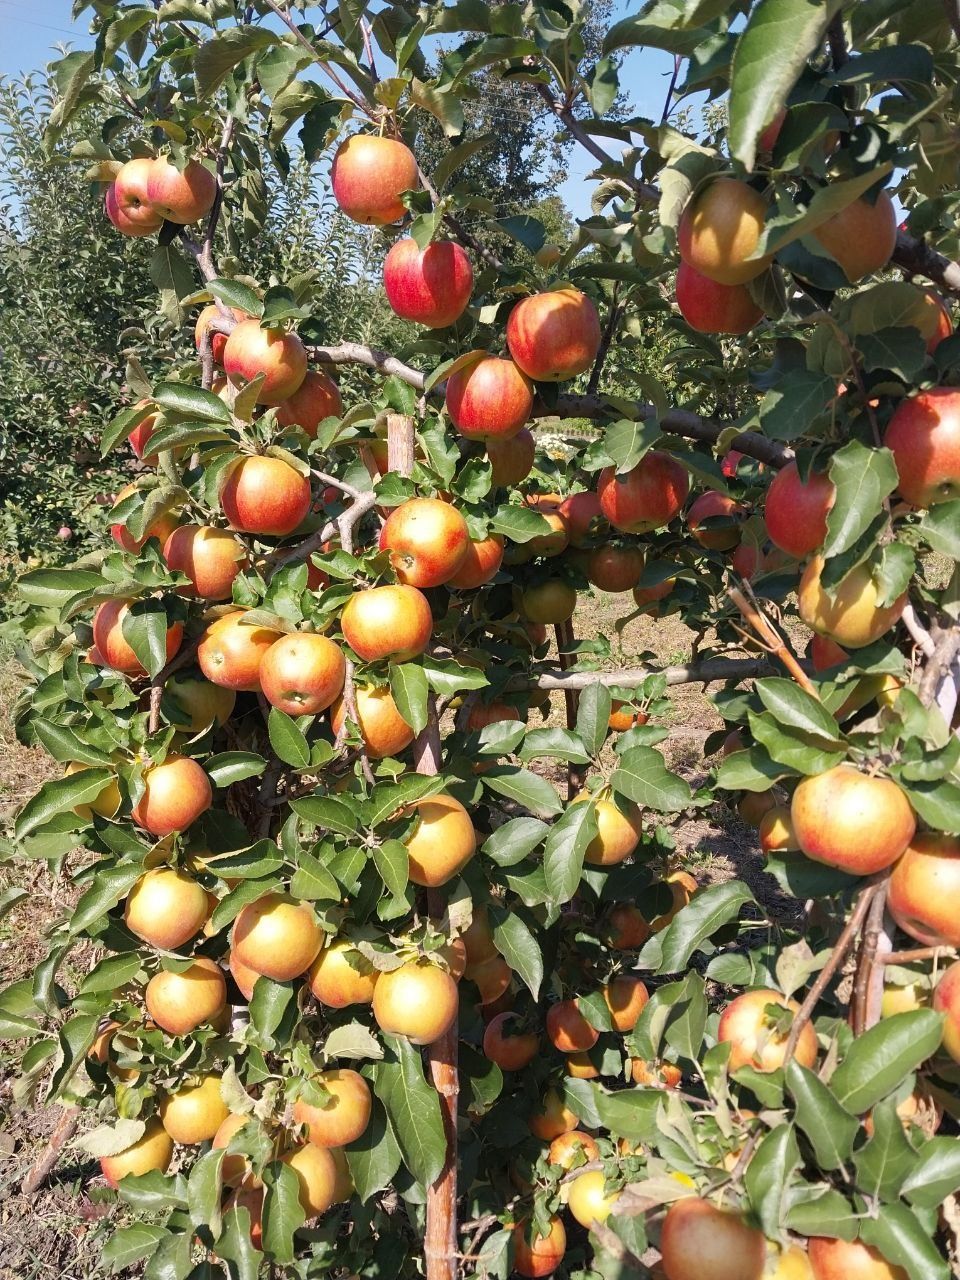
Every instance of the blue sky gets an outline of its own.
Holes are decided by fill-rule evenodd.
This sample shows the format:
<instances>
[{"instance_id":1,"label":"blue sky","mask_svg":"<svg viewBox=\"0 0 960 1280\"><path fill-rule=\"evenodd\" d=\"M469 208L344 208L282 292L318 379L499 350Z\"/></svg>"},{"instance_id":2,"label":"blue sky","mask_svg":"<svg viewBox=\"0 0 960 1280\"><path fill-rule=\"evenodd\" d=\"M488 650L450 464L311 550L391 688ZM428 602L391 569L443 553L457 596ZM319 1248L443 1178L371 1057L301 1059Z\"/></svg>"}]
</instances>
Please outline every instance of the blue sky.
<instances>
[{"instance_id":1,"label":"blue sky","mask_svg":"<svg viewBox=\"0 0 960 1280\"><path fill-rule=\"evenodd\" d=\"M87 32L89 13L76 22L71 21L69 0L0 0L0 28L4 32L0 44L0 76L17 76L40 68L57 55L56 46L61 43L76 48L91 48L94 40ZM672 57L659 50L634 50L626 57L621 73L621 84L629 96L634 114L659 118L672 66ZM583 180L595 165L593 159L575 144L568 152L569 176L558 192L576 217L589 216L589 199L592 186ZM618 0L614 13L614 20L639 11L641 0Z\"/></svg>"}]
</instances>

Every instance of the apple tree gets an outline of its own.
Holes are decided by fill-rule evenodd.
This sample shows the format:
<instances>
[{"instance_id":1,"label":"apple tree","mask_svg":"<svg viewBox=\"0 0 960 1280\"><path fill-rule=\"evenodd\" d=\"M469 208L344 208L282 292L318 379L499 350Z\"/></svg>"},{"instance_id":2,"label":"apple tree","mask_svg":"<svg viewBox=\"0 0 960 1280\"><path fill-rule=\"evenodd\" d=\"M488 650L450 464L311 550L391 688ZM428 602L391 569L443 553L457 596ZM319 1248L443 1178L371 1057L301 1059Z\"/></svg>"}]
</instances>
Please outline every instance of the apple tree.
<instances>
[{"instance_id":1,"label":"apple tree","mask_svg":"<svg viewBox=\"0 0 960 1280\"><path fill-rule=\"evenodd\" d=\"M958 12L952 3L656 0L589 40L579 3L203 4L117 5L95 5L96 49L63 58L45 142L54 153L74 112L97 108L103 129L74 148L116 233L149 241L158 312L145 329L175 353L156 380L136 346L126 350L129 399L103 427L103 456L130 450L140 464L112 510L102 548L68 568L30 572L19 585L32 619L18 732L64 766L17 815L19 856L47 862L77 890L40 966L0 994L3 1030L23 1048L17 1101L60 1100L64 1119L29 1182L47 1177L66 1141L95 1158L125 1211L103 1245L104 1268L156 1277L546 1275L941 1280L956 1263L960 1033L960 589L960 339L955 336ZM253 276L237 250L299 153L329 180L339 208L387 246L382 283L402 335L395 350L372 349L349 329L350 302L318 312L312 271ZM521 85L594 162L592 213L559 245L531 213L499 218L474 173L494 138L468 129L466 105ZM742 879L699 885L677 855L677 828L718 799L758 827L766 868L795 908L773 918ZM677 614L696 637L689 664L624 667L611 637L578 634L585 592L615 593L628 619ZM707 739L696 786L667 765L671 688L706 685L725 729ZM637 46L672 54L675 69L659 124L616 107ZM539 446L571 423L565 465ZM687 99L711 99L700 130Z\"/></svg>"}]
</instances>

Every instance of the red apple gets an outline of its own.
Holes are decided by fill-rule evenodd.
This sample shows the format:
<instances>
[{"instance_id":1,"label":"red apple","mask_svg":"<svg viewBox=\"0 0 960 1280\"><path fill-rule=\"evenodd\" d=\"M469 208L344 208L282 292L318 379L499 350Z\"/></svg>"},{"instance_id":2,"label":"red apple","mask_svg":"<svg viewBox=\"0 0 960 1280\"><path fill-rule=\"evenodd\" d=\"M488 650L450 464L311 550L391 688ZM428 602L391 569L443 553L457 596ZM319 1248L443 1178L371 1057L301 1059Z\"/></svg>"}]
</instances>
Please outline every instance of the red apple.
<instances>
[{"instance_id":1,"label":"red apple","mask_svg":"<svg viewBox=\"0 0 960 1280\"><path fill-rule=\"evenodd\" d=\"M813 1236L808 1241L809 1261L813 1271L814 1280L908 1280L908 1270L887 1261L877 1249L858 1240L846 1241L838 1238Z\"/></svg>"},{"instance_id":2,"label":"red apple","mask_svg":"<svg viewBox=\"0 0 960 1280\"><path fill-rule=\"evenodd\" d=\"M933 354L940 342L953 333L954 327L950 313L940 295L931 288L927 287L922 290L925 304L924 322L920 326L921 332L925 338L927 354Z\"/></svg>"},{"instance_id":3,"label":"red apple","mask_svg":"<svg viewBox=\"0 0 960 1280\"><path fill-rule=\"evenodd\" d=\"M416 159L408 147L399 140L367 134L353 134L342 143L335 154L331 171L332 186L336 201L346 215L357 222L380 226L395 222L405 215L406 210L400 198L403 193L418 188L418 176Z\"/></svg>"},{"instance_id":4,"label":"red apple","mask_svg":"<svg viewBox=\"0 0 960 1280\"><path fill-rule=\"evenodd\" d=\"M763 311L753 300L745 285L726 285L710 279L685 262L681 262L676 275L675 293L677 305L685 321L699 333L739 335L747 332L764 317Z\"/></svg>"},{"instance_id":5,"label":"red apple","mask_svg":"<svg viewBox=\"0 0 960 1280\"><path fill-rule=\"evenodd\" d=\"M204 336L214 323L219 323L225 319L219 306L210 303L202 309L197 319L194 332L196 349L201 352ZM228 333L215 331L211 335L210 345L214 362L218 365L222 364ZM250 318L247 313L238 308L229 308L237 324Z\"/></svg>"},{"instance_id":6,"label":"red apple","mask_svg":"<svg viewBox=\"0 0 960 1280\"><path fill-rule=\"evenodd\" d=\"M107 600L99 606L94 616L92 624L94 646L105 664L113 669L135 677L144 676L146 672L123 633L123 623L134 601L122 599ZM166 656L168 660L176 654L182 641L183 625L178 622L170 625L166 634Z\"/></svg>"},{"instance_id":7,"label":"red apple","mask_svg":"<svg viewBox=\"0 0 960 1280\"><path fill-rule=\"evenodd\" d=\"M614 527L629 533L643 533L667 524L681 511L689 491L689 477L684 467L667 453L651 449L632 470L620 476L612 466L601 471L598 482L598 491L602 513Z\"/></svg>"},{"instance_id":8,"label":"red apple","mask_svg":"<svg viewBox=\"0 0 960 1280\"><path fill-rule=\"evenodd\" d=\"M814 634L809 647L809 655L815 672L824 672L841 665L848 659L849 655L842 647L828 637Z\"/></svg>"},{"instance_id":9,"label":"red apple","mask_svg":"<svg viewBox=\"0 0 960 1280\"><path fill-rule=\"evenodd\" d=\"M914 837L916 821L907 796L893 780L880 776L870 776L847 764L841 764L822 773L804 778L797 786L791 802L791 819L796 840L807 857L856 876L871 875L892 865L905 851Z\"/></svg>"},{"instance_id":10,"label":"red apple","mask_svg":"<svg viewBox=\"0 0 960 1280\"><path fill-rule=\"evenodd\" d=\"M493 468L492 484L496 486L511 487L519 483L528 476L533 467L535 456L535 441L532 433L525 427L512 436L486 439L485 444L487 457Z\"/></svg>"},{"instance_id":11,"label":"red apple","mask_svg":"<svg viewBox=\"0 0 960 1280\"><path fill-rule=\"evenodd\" d=\"M768 535L775 545L796 559L803 559L821 546L827 535L827 515L835 500L835 486L825 473L810 471L806 482L802 482L796 462L790 462L776 474L767 492L765 508L765 519Z\"/></svg>"},{"instance_id":12,"label":"red apple","mask_svg":"<svg viewBox=\"0 0 960 1280\"><path fill-rule=\"evenodd\" d=\"M945 1014L943 1034L943 1045L947 1052L956 1062L960 1062L960 961L956 961L946 969L934 991L932 1004L935 1011Z\"/></svg>"},{"instance_id":13,"label":"red apple","mask_svg":"<svg viewBox=\"0 0 960 1280\"><path fill-rule=\"evenodd\" d=\"M941 502L960 497L960 390L949 387L937 387L902 400L890 420L883 442L893 453L899 477L898 491L905 501L916 507L927 508Z\"/></svg>"},{"instance_id":14,"label":"red apple","mask_svg":"<svg viewBox=\"0 0 960 1280\"><path fill-rule=\"evenodd\" d=\"M300 426L312 440L316 437L320 422L329 417L341 418L343 411L342 399L338 385L325 372L308 370L299 388L277 407L277 421L282 427Z\"/></svg>"},{"instance_id":15,"label":"red apple","mask_svg":"<svg viewBox=\"0 0 960 1280\"><path fill-rule=\"evenodd\" d=\"M310 481L282 459L259 455L248 455L239 458L226 472L220 490L220 505L231 526L241 532L271 536L286 536L299 526L309 512L311 500Z\"/></svg>"},{"instance_id":16,"label":"red apple","mask_svg":"<svg viewBox=\"0 0 960 1280\"><path fill-rule=\"evenodd\" d=\"M518 303L509 316L506 329L507 345L511 356L522 371L535 381L563 382L591 368L596 358L601 339L599 319L593 302L584 294L572 288L564 288L530 296Z\"/></svg>"},{"instance_id":17,"label":"red apple","mask_svg":"<svg viewBox=\"0 0 960 1280\"><path fill-rule=\"evenodd\" d=\"M567 528L570 545L578 548L583 546L592 531L598 531L598 526L605 525L598 494L591 490L584 490L570 495L563 500L557 509Z\"/></svg>"},{"instance_id":18,"label":"red apple","mask_svg":"<svg viewBox=\"0 0 960 1280\"><path fill-rule=\"evenodd\" d=\"M470 541L466 555L460 567L447 582L446 586L459 590L474 589L491 580L499 570L504 556L504 538L497 534L490 533L484 538Z\"/></svg>"},{"instance_id":19,"label":"red apple","mask_svg":"<svg viewBox=\"0 0 960 1280\"><path fill-rule=\"evenodd\" d=\"M112 203L115 210L131 225L150 228L149 234L158 229L164 217L153 207L148 193L149 179L155 162L149 158L135 158L125 163L117 173L112 186Z\"/></svg>"},{"instance_id":20,"label":"red apple","mask_svg":"<svg viewBox=\"0 0 960 1280\"><path fill-rule=\"evenodd\" d=\"M450 326L462 315L469 302L473 285L473 273L469 258L463 249L453 241L434 241L421 251L413 237L396 241L385 258L383 272L384 285L388 301L394 312L403 319L435 329Z\"/></svg>"},{"instance_id":21,"label":"red apple","mask_svg":"<svg viewBox=\"0 0 960 1280\"><path fill-rule=\"evenodd\" d=\"M485 355L474 363L452 375L446 384L446 407L451 419L461 434L472 439L502 439L517 435L529 418L533 405L533 390L530 381L511 359Z\"/></svg>"},{"instance_id":22,"label":"red apple","mask_svg":"<svg viewBox=\"0 0 960 1280\"><path fill-rule=\"evenodd\" d=\"M390 561L400 582L419 588L436 587L450 580L462 566L471 542L465 519L452 504L435 498L413 498L394 509L382 527L379 542L380 549L390 551Z\"/></svg>"},{"instance_id":23,"label":"red apple","mask_svg":"<svg viewBox=\"0 0 960 1280\"><path fill-rule=\"evenodd\" d=\"M239 323L229 336L223 352L224 369L231 382L237 385L249 382L262 372L265 376L257 396L257 403L277 407L300 389L307 371L307 355L302 343L296 334L277 328L262 328L257 319L248 319Z\"/></svg>"},{"instance_id":24,"label":"red apple","mask_svg":"<svg viewBox=\"0 0 960 1280\"><path fill-rule=\"evenodd\" d=\"M738 522L747 515L745 508L727 496L715 490L709 490L696 499L687 513L687 525L695 540L705 549L730 550L739 543L741 536L739 523L711 528L700 528L705 520L717 518Z\"/></svg>"},{"instance_id":25,"label":"red apple","mask_svg":"<svg viewBox=\"0 0 960 1280\"><path fill-rule=\"evenodd\" d=\"M242 543L229 531L208 526L189 524L175 529L165 541L163 553L170 569L184 572L190 579L193 589L180 588L183 595L195 595L214 602L231 598L233 581L247 563L246 551Z\"/></svg>"},{"instance_id":26,"label":"red apple","mask_svg":"<svg viewBox=\"0 0 960 1280\"><path fill-rule=\"evenodd\" d=\"M150 204L162 218L183 225L195 222L205 217L212 207L216 196L217 182L215 174L197 161L190 161L182 171L164 158L159 158L152 163L147 182L147 196Z\"/></svg>"},{"instance_id":27,"label":"red apple","mask_svg":"<svg viewBox=\"0 0 960 1280\"><path fill-rule=\"evenodd\" d=\"M887 905L898 926L924 946L942 946L960 947L960 839L945 834L929 832L916 835L895 866L890 878Z\"/></svg>"}]
</instances>

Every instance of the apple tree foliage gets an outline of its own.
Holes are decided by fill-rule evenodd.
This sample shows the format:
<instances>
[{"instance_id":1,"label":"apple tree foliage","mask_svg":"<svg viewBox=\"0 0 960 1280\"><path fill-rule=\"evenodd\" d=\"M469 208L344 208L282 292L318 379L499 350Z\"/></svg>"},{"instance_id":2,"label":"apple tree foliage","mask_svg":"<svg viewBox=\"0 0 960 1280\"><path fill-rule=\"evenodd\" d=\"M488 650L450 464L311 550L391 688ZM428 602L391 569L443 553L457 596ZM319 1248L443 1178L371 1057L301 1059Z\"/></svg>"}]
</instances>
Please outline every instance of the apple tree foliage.
<instances>
[{"instance_id":1,"label":"apple tree foliage","mask_svg":"<svg viewBox=\"0 0 960 1280\"><path fill-rule=\"evenodd\" d=\"M921 1L653 0L587 46L577 2L281 5L169 0L156 6L93 4L96 47L63 58L44 142L54 155L77 112L94 109L103 127L69 151L102 184L131 156L199 157L218 173L223 196L204 225L160 227L146 266L160 299L146 330L167 353L161 370L131 349L125 374L131 402L103 425L104 457L154 411L157 458L117 517L137 541L164 512L221 525L218 488L238 450L268 452L311 478L316 504L295 538L245 538L251 561L233 584L233 606L280 633L318 629L339 640L339 613L359 584L391 578L376 539L379 513L417 495L445 495L465 514L472 537L502 534L508 554L494 581L474 592L430 591L436 631L428 652L405 663L352 664L354 681L386 687L421 743L441 714L439 773L417 772L423 751L368 762L356 731L334 736L327 716L292 718L245 692L228 720L192 734L164 686L218 610L189 596L152 538L135 554L109 544L68 568L35 570L20 582L31 625L18 733L76 771L45 784L16 818L16 857L46 862L76 888L74 909L53 927L45 960L0 995L0 1026L23 1051L17 1102L41 1098L82 1109L80 1150L108 1159L138 1140L164 1095L213 1070L228 1106L256 1120L233 1145L264 1184L262 1239L252 1243L250 1212L223 1191L223 1151L180 1146L171 1168L122 1180L123 1225L104 1238L105 1270L143 1265L147 1278L378 1275L510 1274L520 1219L544 1234L568 1184L529 1127L548 1099L596 1136L613 1212L591 1231L570 1223L561 1274L592 1278L648 1275L666 1206L694 1193L744 1212L776 1248L815 1235L863 1241L913 1280L948 1276L960 1186L958 1066L941 1046L945 1015L927 1006L952 949L923 953L883 915L884 875L865 881L789 850L766 860L797 912L771 919L742 880L702 887L682 906L672 828L717 798L768 794L785 804L798 781L848 761L899 784L924 831L960 833L960 744L955 725L960 498L918 510L902 502L884 427L903 396L960 379L960 337L927 348L921 284L957 295L957 41L954 7ZM611 688L590 674L617 666L610 638L556 633L581 679L562 729L537 720L557 664L517 617L517 591L556 578L587 591L583 555L525 555L547 524L530 502L539 492L594 488L601 469L632 470L654 446L679 460L697 490L728 492L743 508L740 543L762 552L764 494L780 466L826 469L837 490L822 551L827 589L865 565L884 604L910 592L905 620L813 681L775 659L724 662L746 642L730 554L701 547L682 517L652 534L612 536L647 553L641 588L676 579L662 606L695 630L718 712L740 741L697 790L666 765L668 674L624 674L618 700L650 711L652 722L610 732ZM433 1053L381 1032L366 1006L318 1007L301 981L258 980L247 1003L231 985L233 1023L175 1038L144 1018L143 987L156 971L181 972L196 954L225 963L232 924L243 907L278 888L311 905L326 934L346 936L384 973L404 954L435 954L483 912L510 973L511 1004L542 1041L523 1071L503 1070L483 1054L484 1010L470 976L460 982L456 1206L460 1261L422 1257L424 1225L441 1205L447 1143ZM300 155L322 172L351 130L400 135L412 150L437 121L447 142L418 190L406 194L406 235L461 239L476 270L471 309L450 329L416 333L388 360L349 329L348 306L317 305L317 271L253 275L238 250ZM461 355L499 350L516 297L564 283L587 292L600 313L604 340L594 369L569 385L539 384L534 417L595 423L569 465L543 454L519 487L495 488L482 446L462 442L445 413L442 386ZM594 163L592 211L554 255L536 218L498 217L480 183L460 180L491 140L466 130L465 111L480 83L530 86ZM685 325L672 304L679 221L688 201L718 174L734 174L763 196L767 216L753 257L772 260L749 288L767 318L739 339L704 335ZM212 361L192 344L194 310L213 300L299 333L314 363L344 372L344 415L323 421L314 439L256 408L256 386L226 400L211 393ZM273 1138L299 1136L290 1111L322 1064L359 1068L375 1097L368 1130L345 1151L354 1192L311 1221ZM732 1065L717 1017L738 992L761 986L801 1002L820 1040L817 1067ZM481 846L465 870L426 900L410 881L399 808L443 789L468 806ZM146 947L123 924L123 902L147 866L187 867L212 897L208 927L173 953ZM707 136L614 111L623 56L640 45L676 56L671 107L700 92L727 108ZM884 187L900 201L902 226L890 264L853 286L813 233L833 215ZM131 820L146 770L175 752L195 758L214 787L214 805L187 830L154 840ZM643 809L643 834L633 858L609 868L584 861L598 830L596 806L561 799L557 761L574 783ZM136 601L123 631L146 675L133 679L89 661L92 611L114 598ZM598 1039L578 1072L541 1032L548 1008L573 996ZM761 607L794 639L798 564L779 559L752 578ZM390 416L415 420L416 458L408 474L365 466ZM651 997L633 1028L618 1032L602 987L621 970L643 977ZM634 904L653 931L633 950L616 949L611 921L617 904ZM107 1019L124 1032L119 1058L101 1065L87 1055ZM470 706L505 698L520 716L469 730ZM649 374L642 351L654 332L672 344L663 378ZM916 1008L879 1018L883 987L914 991ZM116 777L122 803L109 818L85 810ZM168 665L163 634L172 622L186 629L181 658ZM485 244L507 235L519 248L505 264ZM763 1037L783 1040L794 1014L768 1020ZM80 946L94 960L81 976L70 961ZM760 134L787 108L771 150ZM884 675L897 678L897 697L878 701ZM732 447L745 457L733 474L720 461ZM307 560L329 580L309 590Z\"/></svg>"}]
</instances>

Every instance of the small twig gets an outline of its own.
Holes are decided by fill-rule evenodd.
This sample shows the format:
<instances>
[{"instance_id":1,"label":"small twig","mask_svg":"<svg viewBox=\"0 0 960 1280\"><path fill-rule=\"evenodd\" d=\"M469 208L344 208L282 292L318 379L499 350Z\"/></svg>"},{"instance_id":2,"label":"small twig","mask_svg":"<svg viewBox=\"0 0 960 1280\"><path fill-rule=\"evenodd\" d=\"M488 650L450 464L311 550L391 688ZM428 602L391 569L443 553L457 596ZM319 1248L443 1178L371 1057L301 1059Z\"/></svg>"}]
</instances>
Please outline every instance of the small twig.
<instances>
[{"instance_id":1,"label":"small twig","mask_svg":"<svg viewBox=\"0 0 960 1280\"><path fill-rule=\"evenodd\" d=\"M318 66L336 86L340 92L369 118L373 119L373 113L368 103L358 94L349 88L322 57L296 25L285 9L273 0L264 0L268 8L278 16L299 42L309 53Z\"/></svg>"},{"instance_id":2,"label":"small twig","mask_svg":"<svg viewBox=\"0 0 960 1280\"><path fill-rule=\"evenodd\" d=\"M901 618L907 630L915 643L925 656L930 657L934 656L936 649L934 642L929 632L919 620L912 603L908 603L904 608Z\"/></svg>"},{"instance_id":3,"label":"small twig","mask_svg":"<svg viewBox=\"0 0 960 1280\"><path fill-rule=\"evenodd\" d=\"M876 959L882 933L889 873L885 873L884 877L875 885L866 918L855 975L851 1008L851 1017L854 1034L860 1035L879 1018L879 1002L871 999L876 973L880 975L882 995L882 963L878 965Z\"/></svg>"},{"instance_id":4,"label":"small twig","mask_svg":"<svg viewBox=\"0 0 960 1280\"><path fill-rule=\"evenodd\" d=\"M809 678L781 635L748 597L753 595L750 585L740 578L741 588L731 587L728 592L729 597L749 624L774 656L783 664L800 687L819 700L816 687Z\"/></svg>"},{"instance_id":5,"label":"small twig","mask_svg":"<svg viewBox=\"0 0 960 1280\"><path fill-rule=\"evenodd\" d=\"M673 97L682 63L682 56L678 54L674 54L674 64L662 113L660 123L661 125L665 124L669 116L672 105Z\"/></svg>"},{"instance_id":6,"label":"small twig","mask_svg":"<svg viewBox=\"0 0 960 1280\"><path fill-rule=\"evenodd\" d=\"M555 638L561 670L566 670L574 664L573 650L575 639L571 620L555 625ZM567 798L569 803L582 789L584 784L584 767L569 761L567 773ZM572 731L576 729L579 699L577 689L569 686L564 689L565 712L567 728Z\"/></svg>"},{"instance_id":7,"label":"small twig","mask_svg":"<svg viewBox=\"0 0 960 1280\"><path fill-rule=\"evenodd\" d=\"M877 891L878 885L870 884L861 891L852 913L836 942L826 963L809 990L793 1021L785 1049L785 1062L792 1058L804 1026L809 1022L820 998L831 980L842 964L862 924L868 909Z\"/></svg>"},{"instance_id":8,"label":"small twig","mask_svg":"<svg viewBox=\"0 0 960 1280\"><path fill-rule=\"evenodd\" d=\"M618 304L619 290L619 282L614 282L606 324L604 328L598 350L588 382L587 394L596 394L603 368L620 318L620 309Z\"/></svg>"},{"instance_id":9,"label":"small twig","mask_svg":"<svg viewBox=\"0 0 960 1280\"><path fill-rule=\"evenodd\" d=\"M939 945L898 951L890 951L878 961L885 965L903 965L930 959L937 960L946 956L956 956L957 948L944 945Z\"/></svg>"},{"instance_id":10,"label":"small twig","mask_svg":"<svg viewBox=\"0 0 960 1280\"><path fill-rule=\"evenodd\" d=\"M369 491L363 491L337 477L323 471L315 470L311 473L318 478L324 484L336 488L351 497L356 501L364 498Z\"/></svg>"},{"instance_id":11,"label":"small twig","mask_svg":"<svg viewBox=\"0 0 960 1280\"><path fill-rule=\"evenodd\" d=\"M360 25L365 53L370 74L374 83L378 83L379 79L371 39L372 28L365 18L361 17Z\"/></svg>"},{"instance_id":12,"label":"small twig","mask_svg":"<svg viewBox=\"0 0 960 1280\"><path fill-rule=\"evenodd\" d=\"M22 1184L22 1192L26 1195L33 1195L40 1189L54 1168L65 1145L73 1138L79 1123L80 1113L78 1108L70 1107L62 1110L59 1120L48 1141L41 1156L30 1168Z\"/></svg>"},{"instance_id":13,"label":"small twig","mask_svg":"<svg viewBox=\"0 0 960 1280\"><path fill-rule=\"evenodd\" d=\"M842 13L838 11L827 28L827 38L833 70L836 71L845 65L849 58L847 43L843 23Z\"/></svg>"},{"instance_id":14,"label":"small twig","mask_svg":"<svg viewBox=\"0 0 960 1280\"><path fill-rule=\"evenodd\" d=\"M564 124L571 136L603 166L623 166L595 143L574 114L571 107L555 99L548 85L540 83L534 87L552 113ZM651 201L659 199L659 192L655 186L641 181L624 169L624 173L618 175L640 200Z\"/></svg>"},{"instance_id":15,"label":"small twig","mask_svg":"<svg viewBox=\"0 0 960 1280\"><path fill-rule=\"evenodd\" d=\"M960 623L945 627L935 626L931 632L935 650L929 657L919 684L918 695L925 706L931 706L936 699L942 679L948 675L955 658L960 652Z\"/></svg>"}]
</instances>

